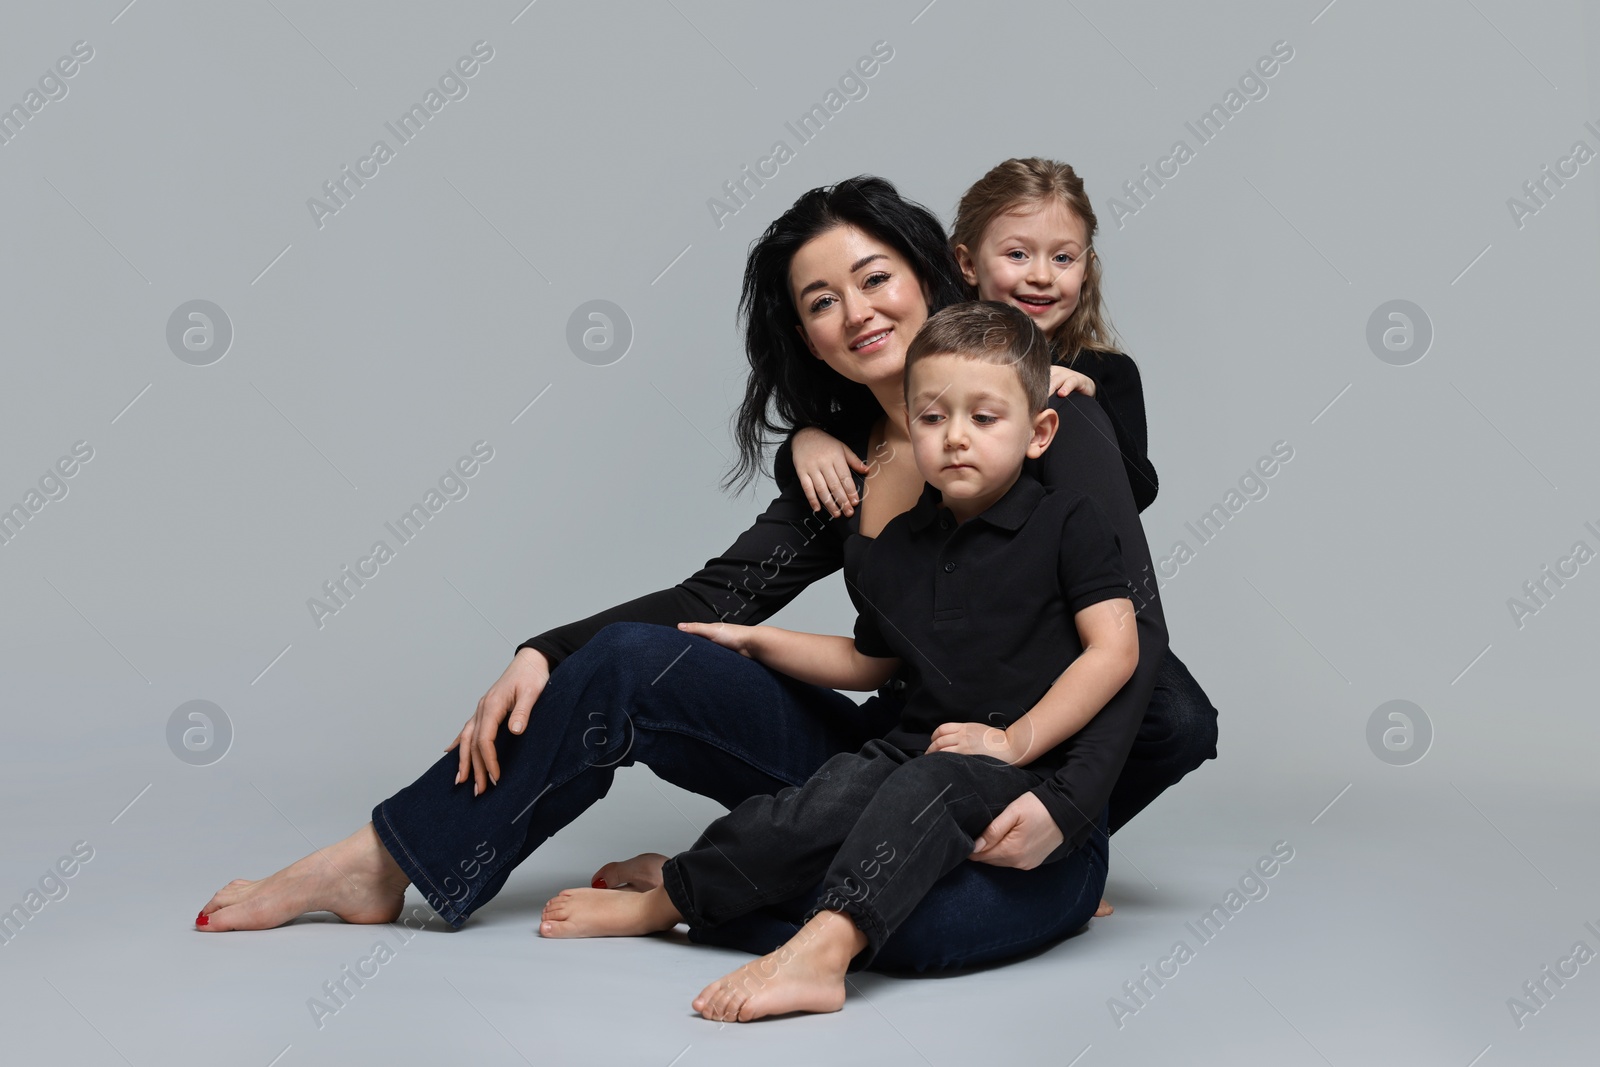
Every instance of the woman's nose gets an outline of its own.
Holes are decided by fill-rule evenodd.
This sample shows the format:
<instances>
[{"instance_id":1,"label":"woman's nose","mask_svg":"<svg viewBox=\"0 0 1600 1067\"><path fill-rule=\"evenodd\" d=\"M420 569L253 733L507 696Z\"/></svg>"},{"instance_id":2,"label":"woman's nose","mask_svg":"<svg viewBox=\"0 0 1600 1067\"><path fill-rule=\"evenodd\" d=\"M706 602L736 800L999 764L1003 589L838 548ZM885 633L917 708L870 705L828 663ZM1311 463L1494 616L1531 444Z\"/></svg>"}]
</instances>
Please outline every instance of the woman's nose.
<instances>
[{"instance_id":1,"label":"woman's nose","mask_svg":"<svg viewBox=\"0 0 1600 1067\"><path fill-rule=\"evenodd\" d=\"M860 294L846 292L842 298L847 325L856 326L867 321L873 314L870 302Z\"/></svg>"}]
</instances>

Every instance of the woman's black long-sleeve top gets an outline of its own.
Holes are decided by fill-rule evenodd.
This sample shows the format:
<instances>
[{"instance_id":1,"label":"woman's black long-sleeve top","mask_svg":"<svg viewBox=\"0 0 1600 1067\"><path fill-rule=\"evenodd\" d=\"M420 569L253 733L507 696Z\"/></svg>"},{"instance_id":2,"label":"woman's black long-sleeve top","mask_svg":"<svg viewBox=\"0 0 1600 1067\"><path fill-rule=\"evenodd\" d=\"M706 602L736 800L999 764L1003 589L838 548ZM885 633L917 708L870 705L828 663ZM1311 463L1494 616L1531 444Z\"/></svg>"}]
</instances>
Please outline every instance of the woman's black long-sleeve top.
<instances>
[{"instance_id":1,"label":"woman's black long-sleeve top","mask_svg":"<svg viewBox=\"0 0 1600 1067\"><path fill-rule=\"evenodd\" d=\"M1029 461L1029 471L1047 486L1066 486L1092 497L1104 510L1118 539L1126 572L1134 580L1140 657L1133 677L1070 742L1071 755L1054 776L1043 802L1066 840L1051 857L1060 857L1086 840L1109 797L1141 723L1168 642L1165 621L1151 575L1150 555L1110 418L1094 399L1077 394L1050 399L1060 418L1059 432L1041 459ZM867 542L859 532L859 515L830 519L826 512L812 513L800 486L786 441L774 459L779 495L734 544L685 581L541 634L518 647L540 650L554 667L610 622L635 621L674 625L681 621L759 623L769 618L812 583L842 568L853 581L853 566ZM860 425L840 436L859 455L867 457L868 425Z\"/></svg>"}]
</instances>

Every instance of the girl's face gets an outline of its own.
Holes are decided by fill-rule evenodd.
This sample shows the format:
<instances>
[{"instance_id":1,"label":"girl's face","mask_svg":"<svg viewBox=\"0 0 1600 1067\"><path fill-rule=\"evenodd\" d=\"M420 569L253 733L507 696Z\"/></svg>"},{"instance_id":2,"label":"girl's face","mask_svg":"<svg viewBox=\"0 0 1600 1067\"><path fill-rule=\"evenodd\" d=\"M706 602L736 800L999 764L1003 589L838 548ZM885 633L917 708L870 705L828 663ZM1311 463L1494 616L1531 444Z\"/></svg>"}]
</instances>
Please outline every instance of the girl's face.
<instances>
[{"instance_id":1,"label":"girl's face","mask_svg":"<svg viewBox=\"0 0 1600 1067\"><path fill-rule=\"evenodd\" d=\"M1047 337L1075 311L1086 272L1088 249L1086 224L1058 199L1030 205L997 216L986 228L975 250L959 244L954 250L967 284L977 287L979 298L1009 303L1030 315Z\"/></svg>"},{"instance_id":2,"label":"girl's face","mask_svg":"<svg viewBox=\"0 0 1600 1067\"><path fill-rule=\"evenodd\" d=\"M852 226L840 225L822 233L801 246L792 257L789 274L791 295L799 320L798 329L809 351L845 378L869 386L879 384L897 387L903 375L906 348L928 316L928 305L920 281L897 251Z\"/></svg>"}]
</instances>

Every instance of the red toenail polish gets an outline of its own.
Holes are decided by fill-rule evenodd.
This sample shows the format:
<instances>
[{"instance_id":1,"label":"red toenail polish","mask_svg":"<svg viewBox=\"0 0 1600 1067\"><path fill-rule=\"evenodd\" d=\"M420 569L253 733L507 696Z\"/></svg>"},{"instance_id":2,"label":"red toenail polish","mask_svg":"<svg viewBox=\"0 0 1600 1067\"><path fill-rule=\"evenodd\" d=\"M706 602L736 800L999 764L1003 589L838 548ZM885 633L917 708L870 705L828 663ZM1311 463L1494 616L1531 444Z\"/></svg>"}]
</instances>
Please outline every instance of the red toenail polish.
<instances>
[{"instance_id":1,"label":"red toenail polish","mask_svg":"<svg viewBox=\"0 0 1600 1067\"><path fill-rule=\"evenodd\" d=\"M209 923L209 916L202 912L198 914L196 921L196 925L201 926L207 926Z\"/></svg>"},{"instance_id":2,"label":"red toenail polish","mask_svg":"<svg viewBox=\"0 0 1600 1067\"><path fill-rule=\"evenodd\" d=\"M609 888L606 882L603 878L597 877L592 882L592 888L603 889Z\"/></svg>"}]
</instances>

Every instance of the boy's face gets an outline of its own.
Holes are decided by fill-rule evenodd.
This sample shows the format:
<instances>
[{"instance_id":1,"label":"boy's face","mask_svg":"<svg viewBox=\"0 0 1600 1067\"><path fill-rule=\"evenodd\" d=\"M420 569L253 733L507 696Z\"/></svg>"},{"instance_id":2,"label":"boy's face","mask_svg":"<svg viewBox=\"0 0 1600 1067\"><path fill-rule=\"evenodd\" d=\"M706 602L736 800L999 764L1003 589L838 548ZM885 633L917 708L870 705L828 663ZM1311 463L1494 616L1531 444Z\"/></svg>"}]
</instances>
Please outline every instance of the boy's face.
<instances>
[{"instance_id":1,"label":"boy's face","mask_svg":"<svg viewBox=\"0 0 1600 1067\"><path fill-rule=\"evenodd\" d=\"M918 361L911 369L908 382L908 421L916 464L924 479L942 492L944 501L962 522L979 513L1000 498L1014 484L1025 458L1041 456L1055 433L1058 418L1051 409L1033 413L1015 368L954 355L935 355Z\"/></svg>"}]
</instances>

